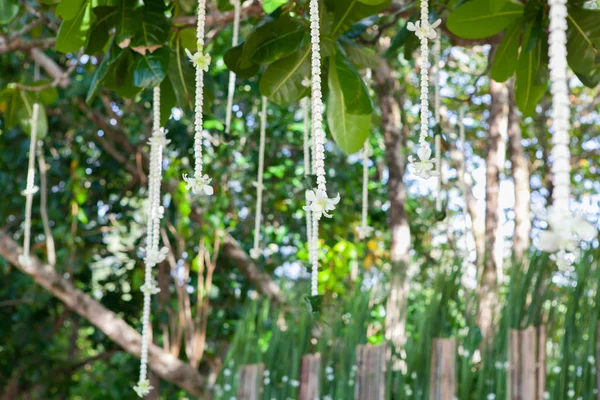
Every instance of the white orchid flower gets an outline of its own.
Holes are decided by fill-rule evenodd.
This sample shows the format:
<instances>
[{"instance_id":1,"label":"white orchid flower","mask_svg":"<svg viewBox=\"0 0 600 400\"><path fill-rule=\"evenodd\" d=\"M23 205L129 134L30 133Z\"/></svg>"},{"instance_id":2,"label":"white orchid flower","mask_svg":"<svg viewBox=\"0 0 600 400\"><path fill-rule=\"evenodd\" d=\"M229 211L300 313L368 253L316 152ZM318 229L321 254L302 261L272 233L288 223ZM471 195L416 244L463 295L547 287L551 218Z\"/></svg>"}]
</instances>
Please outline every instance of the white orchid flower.
<instances>
[{"instance_id":1,"label":"white orchid flower","mask_svg":"<svg viewBox=\"0 0 600 400\"><path fill-rule=\"evenodd\" d=\"M160 288L158 287L157 283L154 279L150 284L151 285L147 285L145 282L140 289L142 293L147 294L145 293L152 295L158 294L160 292Z\"/></svg>"},{"instance_id":2,"label":"white orchid flower","mask_svg":"<svg viewBox=\"0 0 600 400\"><path fill-rule=\"evenodd\" d=\"M184 173L183 178L186 183L186 190L191 190L193 194L204 194L209 196L214 194L214 189L210 184L212 180L208 175L204 175L199 178L193 178Z\"/></svg>"},{"instance_id":3,"label":"white orchid flower","mask_svg":"<svg viewBox=\"0 0 600 400\"><path fill-rule=\"evenodd\" d=\"M160 249L154 249L146 250L146 255L144 258L145 263L152 265L156 265L164 261L167 255L168 255L169 250L167 247L163 247Z\"/></svg>"},{"instance_id":4,"label":"white orchid flower","mask_svg":"<svg viewBox=\"0 0 600 400\"><path fill-rule=\"evenodd\" d=\"M335 206L339 203L340 199L340 194L333 198L328 198L324 190L317 189L315 190L307 190L306 194L306 198L308 202L307 206L303 207L304 210L310 210L319 219L323 216L329 218L333 217L327 212L335 210Z\"/></svg>"},{"instance_id":5,"label":"white orchid flower","mask_svg":"<svg viewBox=\"0 0 600 400\"><path fill-rule=\"evenodd\" d=\"M192 54L188 49L185 49L185 52L188 57L196 67L203 70L203 71L207 72L211 61L211 58L209 54L206 54L199 50L195 53Z\"/></svg>"},{"instance_id":6,"label":"white orchid flower","mask_svg":"<svg viewBox=\"0 0 600 400\"><path fill-rule=\"evenodd\" d=\"M441 23L441 19L439 19L432 24L427 23L421 26L421 21L414 22L408 22L407 27L408 31L413 31L420 40L426 38L430 40L434 40L437 36L436 29Z\"/></svg>"},{"instance_id":7,"label":"white orchid flower","mask_svg":"<svg viewBox=\"0 0 600 400\"><path fill-rule=\"evenodd\" d=\"M570 254L576 250L580 241L591 241L597 236L597 228L580 215L574 215L569 212L562 212L558 211L553 207L548 207L548 212L542 217L548 224L548 230L540 232L537 238L537 248L542 251L546 252L555 253L550 257L557 262L559 267L564 267L572 264L573 260Z\"/></svg>"},{"instance_id":8,"label":"white orchid flower","mask_svg":"<svg viewBox=\"0 0 600 400\"><path fill-rule=\"evenodd\" d=\"M373 233L374 229L373 227L367 226L360 226L356 228L356 231L359 239L365 239L371 235Z\"/></svg>"},{"instance_id":9,"label":"white orchid flower","mask_svg":"<svg viewBox=\"0 0 600 400\"><path fill-rule=\"evenodd\" d=\"M164 148L165 147L171 142L170 140L166 138L166 135L167 131L163 128L161 128L158 135L153 136L149 138L148 143L151 145L156 145Z\"/></svg>"},{"instance_id":10,"label":"white orchid flower","mask_svg":"<svg viewBox=\"0 0 600 400\"><path fill-rule=\"evenodd\" d=\"M145 379L147 380L140 380L136 386L134 386L134 390L139 397L142 398L149 394L152 389L154 389L150 384L149 380Z\"/></svg>"},{"instance_id":11,"label":"white orchid flower","mask_svg":"<svg viewBox=\"0 0 600 400\"><path fill-rule=\"evenodd\" d=\"M431 177L439 175L439 172L434 170L436 158L432 158L430 159L432 151L430 147L426 145L420 145L417 150L418 162L413 155L408 157L409 165L409 170L414 174L423 179L428 179Z\"/></svg>"},{"instance_id":12,"label":"white orchid flower","mask_svg":"<svg viewBox=\"0 0 600 400\"><path fill-rule=\"evenodd\" d=\"M32 195L36 194L39 190L39 187L34 185L30 188L27 188L22 191L21 192L21 193L23 196Z\"/></svg>"}]
</instances>

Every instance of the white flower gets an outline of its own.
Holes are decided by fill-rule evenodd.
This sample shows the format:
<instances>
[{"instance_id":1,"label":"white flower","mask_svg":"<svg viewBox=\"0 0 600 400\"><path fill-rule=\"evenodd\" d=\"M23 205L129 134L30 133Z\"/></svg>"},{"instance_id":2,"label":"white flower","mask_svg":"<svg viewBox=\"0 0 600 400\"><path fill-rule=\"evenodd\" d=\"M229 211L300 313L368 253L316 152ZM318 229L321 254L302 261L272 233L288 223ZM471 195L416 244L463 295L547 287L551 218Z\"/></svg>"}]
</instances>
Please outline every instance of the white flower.
<instances>
[{"instance_id":1,"label":"white flower","mask_svg":"<svg viewBox=\"0 0 600 400\"><path fill-rule=\"evenodd\" d=\"M364 239L370 236L374 230L374 228L369 226L360 226L356 228L356 231L359 239Z\"/></svg>"},{"instance_id":2,"label":"white flower","mask_svg":"<svg viewBox=\"0 0 600 400\"><path fill-rule=\"evenodd\" d=\"M407 26L407 30L415 32L416 36L421 40L425 38L432 40L436 38L437 34L435 30L441 23L441 19L439 19L432 24L427 23L421 26L421 21L417 21L416 23L408 22Z\"/></svg>"},{"instance_id":3,"label":"white flower","mask_svg":"<svg viewBox=\"0 0 600 400\"><path fill-rule=\"evenodd\" d=\"M291 380L290 383L291 386L294 387L298 387L300 384L300 382L296 380Z\"/></svg>"},{"instance_id":4,"label":"white flower","mask_svg":"<svg viewBox=\"0 0 600 400\"><path fill-rule=\"evenodd\" d=\"M270 379L269 377L265 377L264 380L264 385L269 385L270 383Z\"/></svg>"},{"instance_id":5,"label":"white flower","mask_svg":"<svg viewBox=\"0 0 600 400\"><path fill-rule=\"evenodd\" d=\"M166 247L162 247L161 249L156 249L152 248L146 251L146 255L144 258L145 263L152 265L156 265L164 261L169 251L170 250Z\"/></svg>"},{"instance_id":6,"label":"white flower","mask_svg":"<svg viewBox=\"0 0 600 400\"><path fill-rule=\"evenodd\" d=\"M153 388L150 384L149 380L145 379L147 380L140 380L136 386L134 386L134 390L140 398L142 398L149 394L150 392Z\"/></svg>"},{"instance_id":7,"label":"white flower","mask_svg":"<svg viewBox=\"0 0 600 400\"><path fill-rule=\"evenodd\" d=\"M164 148L165 147L171 142L169 139L166 139L166 135L167 131L163 128L160 128L159 133L149 138L148 143L151 145L156 145Z\"/></svg>"},{"instance_id":8,"label":"white flower","mask_svg":"<svg viewBox=\"0 0 600 400\"><path fill-rule=\"evenodd\" d=\"M325 369L326 374L333 374L334 371L332 367L331 366L327 366Z\"/></svg>"},{"instance_id":9,"label":"white flower","mask_svg":"<svg viewBox=\"0 0 600 400\"><path fill-rule=\"evenodd\" d=\"M231 385L227 384L225 384L224 387L224 391L228 392L229 391L231 390Z\"/></svg>"},{"instance_id":10,"label":"white flower","mask_svg":"<svg viewBox=\"0 0 600 400\"><path fill-rule=\"evenodd\" d=\"M34 185L30 188L27 188L22 191L21 192L21 193L23 196L32 195L36 194L39 190L39 187Z\"/></svg>"},{"instance_id":11,"label":"white flower","mask_svg":"<svg viewBox=\"0 0 600 400\"><path fill-rule=\"evenodd\" d=\"M153 208L153 213L155 210L155 216L156 218L161 219L164 217L164 207L162 206L160 206L156 208Z\"/></svg>"},{"instance_id":12,"label":"white flower","mask_svg":"<svg viewBox=\"0 0 600 400\"><path fill-rule=\"evenodd\" d=\"M285 383L287 383L289 379L287 376L283 376L282 378L282 382Z\"/></svg>"},{"instance_id":13,"label":"white flower","mask_svg":"<svg viewBox=\"0 0 600 400\"><path fill-rule=\"evenodd\" d=\"M214 191L213 187L210 184L213 178L209 178L207 174L199 178L194 177L194 178L190 177L184 173L183 178L186 183L186 190L191 190L193 194L201 194L203 193L208 196L213 195Z\"/></svg>"},{"instance_id":14,"label":"white flower","mask_svg":"<svg viewBox=\"0 0 600 400\"><path fill-rule=\"evenodd\" d=\"M306 77L301 81L301 85L304 87L310 87L312 83L310 78Z\"/></svg>"},{"instance_id":15,"label":"white flower","mask_svg":"<svg viewBox=\"0 0 600 400\"><path fill-rule=\"evenodd\" d=\"M594 365L595 363L595 358L592 356L588 356L587 360L589 364Z\"/></svg>"},{"instance_id":16,"label":"white flower","mask_svg":"<svg viewBox=\"0 0 600 400\"><path fill-rule=\"evenodd\" d=\"M303 207L304 210L310 210L318 219L322 216L329 218L333 217L327 212L335 210L335 205L339 204L340 198L339 194L333 198L328 198L324 190L317 189L315 190L307 190L306 194L306 198L308 202L307 206Z\"/></svg>"},{"instance_id":17,"label":"white flower","mask_svg":"<svg viewBox=\"0 0 600 400\"><path fill-rule=\"evenodd\" d=\"M251 258L256 260L260 257L261 253L261 250L257 248L252 248L249 253Z\"/></svg>"},{"instance_id":18,"label":"white flower","mask_svg":"<svg viewBox=\"0 0 600 400\"><path fill-rule=\"evenodd\" d=\"M193 54L187 49L185 49L186 54L192 62L196 67L205 71L208 72L208 68L211 61L210 55L204 53L200 50Z\"/></svg>"},{"instance_id":19,"label":"white flower","mask_svg":"<svg viewBox=\"0 0 600 400\"><path fill-rule=\"evenodd\" d=\"M225 377L226 376L230 376L231 374L231 370L229 369L224 369L223 373Z\"/></svg>"},{"instance_id":20,"label":"white flower","mask_svg":"<svg viewBox=\"0 0 600 400\"><path fill-rule=\"evenodd\" d=\"M557 210L553 207L548 207L546 221L550 229L540 232L537 239L537 246L539 250L547 252L556 253L554 258L562 258L566 260L567 253L571 253L577 248L580 241L590 241L597 235L597 228L580 215L574 215L567 211L561 211Z\"/></svg>"},{"instance_id":21,"label":"white flower","mask_svg":"<svg viewBox=\"0 0 600 400\"><path fill-rule=\"evenodd\" d=\"M141 287L140 290L143 292L141 293L153 295L160 293L160 289L157 284L157 283L154 279L148 286L145 282Z\"/></svg>"},{"instance_id":22,"label":"white flower","mask_svg":"<svg viewBox=\"0 0 600 400\"><path fill-rule=\"evenodd\" d=\"M409 163L409 168L412 173L423 179L428 179L431 177L439 175L439 172L434 170L435 157L430 159L432 153L431 148L427 145L420 145L417 150L418 162L413 155L408 157Z\"/></svg>"}]
</instances>

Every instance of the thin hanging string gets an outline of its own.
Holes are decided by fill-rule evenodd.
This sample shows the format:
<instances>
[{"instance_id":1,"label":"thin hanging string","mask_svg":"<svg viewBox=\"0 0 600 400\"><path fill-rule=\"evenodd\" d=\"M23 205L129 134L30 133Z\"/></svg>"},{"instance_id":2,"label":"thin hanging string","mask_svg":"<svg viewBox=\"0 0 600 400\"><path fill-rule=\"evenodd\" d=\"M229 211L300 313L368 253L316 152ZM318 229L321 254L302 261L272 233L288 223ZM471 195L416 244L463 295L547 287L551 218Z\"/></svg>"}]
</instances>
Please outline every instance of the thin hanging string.
<instances>
[{"instance_id":1,"label":"thin hanging string","mask_svg":"<svg viewBox=\"0 0 600 400\"><path fill-rule=\"evenodd\" d=\"M363 148L361 152L361 157L363 166L362 199L362 204L361 225L357 231L359 239L364 239L369 236L373 230L373 228L367 225L368 201L368 181L369 177L368 168L369 158L371 154L371 150L367 139L364 144ZM365 79L368 87L370 84L372 74L370 69L366 69L365 74Z\"/></svg>"},{"instance_id":2,"label":"thin hanging string","mask_svg":"<svg viewBox=\"0 0 600 400\"><path fill-rule=\"evenodd\" d=\"M231 129L232 115L232 111L235 89L236 75L233 71L229 71L228 93L226 114L225 129L225 133L229 134ZM234 7L233 35L232 40L232 47L236 47L238 45L239 33L240 18L241 8L241 4L240 0L230 0L230 2Z\"/></svg>"},{"instance_id":3,"label":"thin hanging string","mask_svg":"<svg viewBox=\"0 0 600 400\"><path fill-rule=\"evenodd\" d=\"M166 138L166 131L160 127L160 88L156 86L153 90L153 120L152 135L150 139L149 184L148 190L149 196L147 211L148 216L145 254L145 278L141 289L143 293L142 336L140 363L140 370L138 383L134 388L139 397L144 397L153 389L147 377L148 352L149 346L150 328L151 296L159 291L156 283L152 276L153 267L164 260L169 250L165 247L159 249L160 241L160 220L164 214L164 210L160 204L160 189L162 177L162 160L163 148L170 142Z\"/></svg>"},{"instance_id":4,"label":"thin hanging string","mask_svg":"<svg viewBox=\"0 0 600 400\"><path fill-rule=\"evenodd\" d=\"M304 126L303 138L304 164L304 174L305 180L308 178L311 172L311 157L310 130L309 99L306 97L301 100L301 104ZM306 226L309 261L312 266L312 252L311 250L312 246L312 218L310 208L305 208ZM305 192L305 203L309 203L307 192Z\"/></svg>"},{"instance_id":5,"label":"thin hanging string","mask_svg":"<svg viewBox=\"0 0 600 400\"><path fill-rule=\"evenodd\" d=\"M199 0L197 14L197 29L196 33L198 50L195 54L191 54L186 48L186 53L193 63L196 69L195 79L196 85L195 89L194 148L194 155L195 159L194 168L194 178L190 177L186 174L183 175L183 180L187 183L186 188L196 194L213 195L213 189L210 185L212 179L203 173L203 150L202 146L203 136L203 102L204 72L207 72L211 60L210 55L204 52L204 40L206 9L206 0Z\"/></svg>"},{"instance_id":6,"label":"thin hanging string","mask_svg":"<svg viewBox=\"0 0 600 400\"><path fill-rule=\"evenodd\" d=\"M39 112L39 103L34 103L32 112L31 127L28 165L26 188L22 193L26 197L24 237L23 256L20 262L25 265L29 264L31 233L31 220L33 196L38 190L34 183L35 177L35 148L37 140L37 135Z\"/></svg>"},{"instance_id":7,"label":"thin hanging string","mask_svg":"<svg viewBox=\"0 0 600 400\"><path fill-rule=\"evenodd\" d=\"M259 155L258 175L256 185L257 194L256 199L256 213L255 218L254 241L254 246L251 252L251 256L256 259L259 257L260 253L259 243L260 237L260 232L262 213L263 176L264 166L265 141L266 129L267 105L267 99L263 95L262 100L262 104L260 118L260 132Z\"/></svg>"}]
</instances>

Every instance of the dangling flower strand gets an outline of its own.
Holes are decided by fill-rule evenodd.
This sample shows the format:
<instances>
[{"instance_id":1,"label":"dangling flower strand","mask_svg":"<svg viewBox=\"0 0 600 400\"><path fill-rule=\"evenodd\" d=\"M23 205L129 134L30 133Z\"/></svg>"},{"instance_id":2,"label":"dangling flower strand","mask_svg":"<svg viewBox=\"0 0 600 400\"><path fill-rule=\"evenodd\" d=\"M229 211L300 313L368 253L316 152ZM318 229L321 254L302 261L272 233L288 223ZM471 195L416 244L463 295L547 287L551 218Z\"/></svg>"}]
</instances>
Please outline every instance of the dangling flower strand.
<instances>
[{"instance_id":1,"label":"dangling flower strand","mask_svg":"<svg viewBox=\"0 0 600 400\"><path fill-rule=\"evenodd\" d=\"M553 132L552 141L552 156L553 160L552 171L554 188L553 193L553 205L548 208L546 219L548 224L548 230L540 233L537 239L537 247L543 251L554 253L552 257L559 265L564 266L570 265L574 259L573 253L578 246L580 240L588 241L593 239L596 235L597 229L584 218L572 214L569 207L570 189L570 161L569 138L570 118L569 99L567 75L567 50L566 46L567 14L566 0L549 0L550 12L549 55L550 61L549 65L551 81L552 105L552 128Z\"/></svg>"},{"instance_id":2,"label":"dangling flower strand","mask_svg":"<svg viewBox=\"0 0 600 400\"><path fill-rule=\"evenodd\" d=\"M232 116L232 111L235 88L236 76L235 72L231 71L229 73L228 90L227 105L226 112L225 129L225 133L230 133L231 128ZM234 7L233 35L232 36L232 47L236 47L238 45L239 33L240 17L241 5L240 0L230 0L230 2Z\"/></svg>"},{"instance_id":3,"label":"dangling flower strand","mask_svg":"<svg viewBox=\"0 0 600 400\"><path fill-rule=\"evenodd\" d=\"M203 72L207 72L211 61L210 55L204 52L204 39L206 8L206 0L198 0L197 23L197 52L193 54L186 49L186 53L196 68L195 82L196 80L195 97L195 112L194 127L195 131L194 140L194 177L190 177L186 174L183 174L183 178L186 183L186 189L191 190L194 195L203 194L209 196L213 194L213 189L210 185L212 179L203 173L202 147L203 131L203 97L204 77Z\"/></svg>"},{"instance_id":4,"label":"dangling flower strand","mask_svg":"<svg viewBox=\"0 0 600 400\"><path fill-rule=\"evenodd\" d=\"M427 179L433 176L437 176L437 171L432 171L433 167L429 169L429 164L433 165L434 160L429 160L432 151L426 141L429 130L429 101L428 97L429 89L428 75L429 61L428 62L429 55L428 40L434 40L437 36L435 29L442 22L439 20L430 25L428 21L429 17L428 4L428 0L421 0L420 6L420 21L415 23L409 22L407 29L414 32L420 40L420 85L421 89L420 98L420 127L419 146L417 152L419 158L419 162L413 157L408 158L412 166L411 171L423 179Z\"/></svg>"},{"instance_id":5,"label":"dangling flower strand","mask_svg":"<svg viewBox=\"0 0 600 400\"><path fill-rule=\"evenodd\" d=\"M32 112L30 140L28 166L26 188L22 193L26 198L25 218L23 254L19 258L19 262L24 265L28 265L29 263L31 232L31 225L32 209L33 195L40 189L34 184L35 176L35 148L37 140L37 134L39 114L39 103L34 103Z\"/></svg>"},{"instance_id":6,"label":"dangling flower strand","mask_svg":"<svg viewBox=\"0 0 600 400\"><path fill-rule=\"evenodd\" d=\"M304 178L307 179L311 172L311 155L310 132L309 99L306 97L301 100L301 105L304 125L303 134ZM309 261L310 265L312 265L312 252L311 250L313 241L312 240L312 218L310 208L304 207L305 212L306 226ZM308 190L305 193L305 203L309 204L308 195ZM310 80L305 86L310 86Z\"/></svg>"},{"instance_id":7,"label":"dangling flower strand","mask_svg":"<svg viewBox=\"0 0 600 400\"><path fill-rule=\"evenodd\" d=\"M166 131L160 127L160 87L155 87L153 91L153 118L152 137L147 141L150 145L149 178L148 191L149 195L147 211L147 222L146 245L144 249L145 275L144 283L141 288L143 295L142 336L139 379L137 385L133 388L140 398L148 395L153 388L147 377L148 350L149 346L150 316L151 296L158 293L159 289L151 274L154 266L164 261L168 253L168 247L160 247L160 221L164 215L164 209L160 204L160 189L162 177L162 156L164 147L170 142L166 137Z\"/></svg>"},{"instance_id":8,"label":"dangling flower strand","mask_svg":"<svg viewBox=\"0 0 600 400\"><path fill-rule=\"evenodd\" d=\"M364 146L361 155L363 166L363 173L362 196L362 208L361 223L360 227L356 228L357 234L359 239L363 240L371 235L374 229L367 225L368 201L368 166L369 158L371 155L371 150L367 141Z\"/></svg>"},{"instance_id":9,"label":"dangling flower strand","mask_svg":"<svg viewBox=\"0 0 600 400\"><path fill-rule=\"evenodd\" d=\"M263 95L260 118L260 131L259 156L258 175L256 185L257 194L256 201L255 230L254 228L254 246L250 253L251 257L255 259L259 258L261 252L259 247L262 212L263 175L264 169L265 138L266 132L267 101L267 99Z\"/></svg>"},{"instance_id":10,"label":"dangling flower strand","mask_svg":"<svg viewBox=\"0 0 600 400\"><path fill-rule=\"evenodd\" d=\"M322 215L329 217L328 211L333 211L340 198L338 194L335 198L328 198L326 189L325 158L325 133L323 129L323 108L321 86L321 65L320 40L319 0L310 0L310 17L311 39L311 106L312 118L311 129L314 153L313 166L316 177L317 189L306 191L307 204L306 208L310 209L312 216L311 243L310 247L312 268L311 275L311 296L318 296L318 231L319 221Z\"/></svg>"}]
</instances>

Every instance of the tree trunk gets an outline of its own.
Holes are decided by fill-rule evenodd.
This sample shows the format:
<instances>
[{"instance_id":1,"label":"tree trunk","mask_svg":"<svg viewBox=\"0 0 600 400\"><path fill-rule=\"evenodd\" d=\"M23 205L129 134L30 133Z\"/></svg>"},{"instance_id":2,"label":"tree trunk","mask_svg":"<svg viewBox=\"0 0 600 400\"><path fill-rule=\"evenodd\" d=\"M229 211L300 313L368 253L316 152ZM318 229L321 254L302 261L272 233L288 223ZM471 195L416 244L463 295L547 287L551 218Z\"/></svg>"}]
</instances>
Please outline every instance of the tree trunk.
<instances>
[{"instance_id":1,"label":"tree trunk","mask_svg":"<svg viewBox=\"0 0 600 400\"><path fill-rule=\"evenodd\" d=\"M486 161L486 203L485 226L485 253L482 268L478 277L478 293L479 307L477 315L477 321L485 339L490 332L498 302L498 283L497 279L498 267L495 256L498 248L497 242L499 223L499 189L500 181L499 177L500 167L500 162L503 158L500 153L502 137L501 130L506 128L508 123L508 90L505 84L498 83L492 80L490 84L491 104L489 123L489 134Z\"/></svg>"},{"instance_id":2,"label":"tree trunk","mask_svg":"<svg viewBox=\"0 0 600 400\"><path fill-rule=\"evenodd\" d=\"M29 265L22 265L18 259L23 250L5 232L0 232L0 254L23 272L31 277L39 284L59 299L68 307L102 331L123 349L136 357L140 357L141 347L141 335L123 320L91 297L75 287L58 273L49 265L43 264L36 257L31 256ZM157 346L151 344L149 348L149 368L162 378L186 390L196 396L200 396L205 385L205 377L186 363L172 356Z\"/></svg>"},{"instance_id":3,"label":"tree trunk","mask_svg":"<svg viewBox=\"0 0 600 400\"><path fill-rule=\"evenodd\" d=\"M404 120L400 128L401 118L401 110L398 103L402 103L402 96L399 92L399 84L390 67L382 61L379 68L375 69L373 73L376 85L376 90L382 114L382 125L386 150L386 162L389 170L388 191L390 203L389 226L391 237L390 259L392 267L392 281L390 293L386 308L386 337L399 352L406 340L405 332L408 289L408 284L406 272L409 259L409 251L411 244L410 230L405 209L406 191L403 179L405 171L405 157L403 153L404 141L408 133L408 126Z\"/></svg>"},{"instance_id":4,"label":"tree trunk","mask_svg":"<svg viewBox=\"0 0 600 400\"><path fill-rule=\"evenodd\" d=\"M513 242L513 256L516 262L522 261L523 257L529 246L530 240L531 223L530 206L530 178L528 162L522 144L522 136L519 118L517 114L517 108L514 95L514 87L509 87L509 126L508 130L509 152L509 156L512 166L512 175L514 183L514 189L515 203L514 207L515 217L515 226Z\"/></svg>"}]
</instances>

